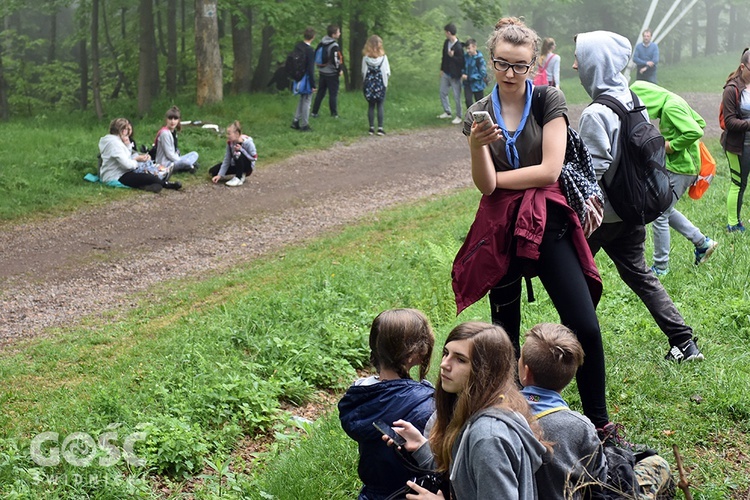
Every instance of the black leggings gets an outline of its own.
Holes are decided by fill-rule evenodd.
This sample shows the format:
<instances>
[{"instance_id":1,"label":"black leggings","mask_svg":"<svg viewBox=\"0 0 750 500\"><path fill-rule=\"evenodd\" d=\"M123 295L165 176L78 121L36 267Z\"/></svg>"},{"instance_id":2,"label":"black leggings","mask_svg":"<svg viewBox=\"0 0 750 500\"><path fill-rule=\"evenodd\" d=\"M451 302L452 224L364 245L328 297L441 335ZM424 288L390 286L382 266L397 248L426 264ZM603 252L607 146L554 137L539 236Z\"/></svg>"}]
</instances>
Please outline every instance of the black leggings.
<instances>
[{"instance_id":1,"label":"black leggings","mask_svg":"<svg viewBox=\"0 0 750 500\"><path fill-rule=\"evenodd\" d=\"M368 119L370 128L374 128L375 109L377 106L377 116L378 128L383 128L384 118L384 105L385 95L382 101L368 101Z\"/></svg>"},{"instance_id":2,"label":"black leggings","mask_svg":"<svg viewBox=\"0 0 750 500\"><path fill-rule=\"evenodd\" d=\"M249 176L253 171L253 163L242 154L238 158L230 163L225 175L234 175L238 176L243 175ZM222 163L218 163L208 170L210 177L214 177L219 173Z\"/></svg>"},{"instance_id":3,"label":"black leggings","mask_svg":"<svg viewBox=\"0 0 750 500\"><path fill-rule=\"evenodd\" d=\"M598 429L609 422L606 400L605 362L601 334L594 306L578 256L562 213L554 207L549 206L547 227L540 247L540 255L535 267L539 277L560 316L560 322L571 329L582 345L585 355L585 363L579 368L576 377L583 412ZM519 340L520 336L522 272L524 267L533 263L514 256L511 260L508 273L489 293L492 321L505 328L519 356Z\"/></svg>"},{"instance_id":4,"label":"black leggings","mask_svg":"<svg viewBox=\"0 0 750 500\"><path fill-rule=\"evenodd\" d=\"M121 184L134 188L141 189L149 185L158 184L164 186L165 182L155 175L146 173L138 173L131 171L124 173L118 180Z\"/></svg>"}]
</instances>

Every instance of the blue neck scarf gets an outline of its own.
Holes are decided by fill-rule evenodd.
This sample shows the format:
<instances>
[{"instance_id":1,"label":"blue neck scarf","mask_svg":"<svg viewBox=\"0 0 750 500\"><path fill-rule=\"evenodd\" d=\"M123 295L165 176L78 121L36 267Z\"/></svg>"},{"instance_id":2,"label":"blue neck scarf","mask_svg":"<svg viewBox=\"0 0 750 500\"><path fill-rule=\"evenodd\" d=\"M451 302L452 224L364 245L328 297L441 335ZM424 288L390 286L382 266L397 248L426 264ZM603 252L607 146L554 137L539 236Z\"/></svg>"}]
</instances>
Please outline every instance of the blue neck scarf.
<instances>
[{"instance_id":1,"label":"blue neck scarf","mask_svg":"<svg viewBox=\"0 0 750 500\"><path fill-rule=\"evenodd\" d=\"M494 87L491 98L494 112L497 123L505 138L506 142L505 148L507 159L514 169L519 168L520 164L519 156L516 146L516 141L523 129L530 113L533 86L531 81L527 79L526 84L525 103L521 119L517 129L511 137L504 123L501 113L499 90L498 83Z\"/></svg>"},{"instance_id":2,"label":"blue neck scarf","mask_svg":"<svg viewBox=\"0 0 750 500\"><path fill-rule=\"evenodd\" d=\"M566 407L568 406L560 394L554 391L535 386L527 386L522 389L521 392L529 404L533 415L537 415L541 412L549 410L560 406Z\"/></svg>"}]
</instances>

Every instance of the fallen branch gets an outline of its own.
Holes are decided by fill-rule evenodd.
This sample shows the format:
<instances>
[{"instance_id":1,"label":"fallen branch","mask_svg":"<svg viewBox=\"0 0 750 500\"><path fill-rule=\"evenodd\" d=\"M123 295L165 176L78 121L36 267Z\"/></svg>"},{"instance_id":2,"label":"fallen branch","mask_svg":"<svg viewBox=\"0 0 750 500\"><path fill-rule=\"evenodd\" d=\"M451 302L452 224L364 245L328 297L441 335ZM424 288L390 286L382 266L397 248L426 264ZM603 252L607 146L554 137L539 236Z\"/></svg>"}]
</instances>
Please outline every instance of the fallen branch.
<instances>
[{"instance_id":1,"label":"fallen branch","mask_svg":"<svg viewBox=\"0 0 750 500\"><path fill-rule=\"evenodd\" d=\"M685 496L686 500L693 500L692 496L689 489L689 485L683 465L682 461L677 445L673 445L673 451L676 461L678 469L679 475L679 480L677 485L683 492Z\"/></svg>"}]
</instances>

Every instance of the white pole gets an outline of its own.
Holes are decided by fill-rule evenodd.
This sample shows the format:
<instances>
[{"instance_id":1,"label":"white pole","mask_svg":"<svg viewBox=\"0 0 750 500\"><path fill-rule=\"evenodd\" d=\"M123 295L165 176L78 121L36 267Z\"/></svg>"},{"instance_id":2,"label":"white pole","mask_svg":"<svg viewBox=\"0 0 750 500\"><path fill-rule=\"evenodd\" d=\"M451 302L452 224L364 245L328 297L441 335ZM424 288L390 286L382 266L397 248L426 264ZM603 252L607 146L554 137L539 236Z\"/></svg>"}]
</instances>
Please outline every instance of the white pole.
<instances>
[{"instance_id":1,"label":"white pole","mask_svg":"<svg viewBox=\"0 0 750 500\"><path fill-rule=\"evenodd\" d=\"M675 10L682 0L675 0L667 12L664 16L662 20L658 25L652 32L652 37L655 38L659 35L662 28L666 23L672 15Z\"/></svg>"},{"instance_id":2,"label":"white pole","mask_svg":"<svg viewBox=\"0 0 750 500\"><path fill-rule=\"evenodd\" d=\"M682 18L686 14L690 11L692 7L696 4L698 0L692 0L678 15L667 27L662 34L661 32L659 36L653 41L657 44L663 40Z\"/></svg>"},{"instance_id":3,"label":"white pole","mask_svg":"<svg viewBox=\"0 0 750 500\"><path fill-rule=\"evenodd\" d=\"M638 41L643 31L647 29L652 18L655 10L660 0L652 0L652 1L644 21L636 39L636 44Z\"/></svg>"}]
</instances>

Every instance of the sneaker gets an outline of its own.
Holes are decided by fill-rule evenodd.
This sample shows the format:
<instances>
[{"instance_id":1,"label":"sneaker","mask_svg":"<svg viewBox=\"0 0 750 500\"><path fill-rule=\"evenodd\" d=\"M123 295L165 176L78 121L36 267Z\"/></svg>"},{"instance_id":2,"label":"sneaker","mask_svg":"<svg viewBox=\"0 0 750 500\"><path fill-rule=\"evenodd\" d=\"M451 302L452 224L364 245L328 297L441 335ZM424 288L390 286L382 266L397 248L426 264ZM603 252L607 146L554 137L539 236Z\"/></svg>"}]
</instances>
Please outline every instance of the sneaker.
<instances>
[{"instance_id":1,"label":"sneaker","mask_svg":"<svg viewBox=\"0 0 750 500\"><path fill-rule=\"evenodd\" d=\"M661 277L665 276L669 273L669 269L667 268L660 268L655 265L652 265L650 269L657 277Z\"/></svg>"},{"instance_id":2,"label":"sneaker","mask_svg":"<svg viewBox=\"0 0 750 500\"><path fill-rule=\"evenodd\" d=\"M377 134L378 136L382 136L386 135L384 129L382 128L378 128Z\"/></svg>"},{"instance_id":3,"label":"sneaker","mask_svg":"<svg viewBox=\"0 0 750 500\"><path fill-rule=\"evenodd\" d=\"M713 240L706 236L703 244L699 246L696 246L694 253L695 257L695 265L699 265L703 263L708 259L718 246L719 244L717 241Z\"/></svg>"},{"instance_id":4,"label":"sneaker","mask_svg":"<svg viewBox=\"0 0 750 500\"><path fill-rule=\"evenodd\" d=\"M450 122L455 125L460 124L464 121L461 118L457 116Z\"/></svg>"},{"instance_id":5,"label":"sneaker","mask_svg":"<svg viewBox=\"0 0 750 500\"><path fill-rule=\"evenodd\" d=\"M676 361L680 363L684 361L701 361L705 359L703 355L697 346L696 342L697 338L695 337L671 348L665 357L665 359L669 361Z\"/></svg>"},{"instance_id":6,"label":"sneaker","mask_svg":"<svg viewBox=\"0 0 750 500\"><path fill-rule=\"evenodd\" d=\"M291 128L294 129L299 130L300 128L299 121L296 120L292 122Z\"/></svg>"},{"instance_id":7,"label":"sneaker","mask_svg":"<svg viewBox=\"0 0 750 500\"><path fill-rule=\"evenodd\" d=\"M613 422L609 422L602 428L596 428L597 434L603 446L611 446L625 449L635 453L648 448L643 445L634 444L628 441L624 438L625 434L624 426Z\"/></svg>"},{"instance_id":8,"label":"sneaker","mask_svg":"<svg viewBox=\"0 0 750 500\"><path fill-rule=\"evenodd\" d=\"M375 130L374 127L370 127L369 130L369 135L371 135L371 136L375 134Z\"/></svg>"},{"instance_id":9,"label":"sneaker","mask_svg":"<svg viewBox=\"0 0 750 500\"><path fill-rule=\"evenodd\" d=\"M311 117L316 118L320 115L317 113L313 113L312 112Z\"/></svg>"},{"instance_id":10,"label":"sneaker","mask_svg":"<svg viewBox=\"0 0 750 500\"><path fill-rule=\"evenodd\" d=\"M437 116L437 118L442 119L446 119L451 118L452 115L449 113L448 113L445 112L440 115Z\"/></svg>"},{"instance_id":11,"label":"sneaker","mask_svg":"<svg viewBox=\"0 0 750 500\"><path fill-rule=\"evenodd\" d=\"M145 191L156 193L159 193L162 189L163 188L162 184L158 183L154 183L154 184L147 185L142 188Z\"/></svg>"},{"instance_id":12,"label":"sneaker","mask_svg":"<svg viewBox=\"0 0 750 500\"><path fill-rule=\"evenodd\" d=\"M332 116L332 118L337 119L339 118L339 115L338 114L334 114L330 116Z\"/></svg>"},{"instance_id":13,"label":"sneaker","mask_svg":"<svg viewBox=\"0 0 750 500\"><path fill-rule=\"evenodd\" d=\"M731 233L734 232L744 232L746 228L745 227L742 223L743 222L739 222L735 225L727 225L727 231Z\"/></svg>"},{"instance_id":14,"label":"sneaker","mask_svg":"<svg viewBox=\"0 0 750 500\"><path fill-rule=\"evenodd\" d=\"M237 187L243 185L245 181L245 175L241 175L233 178L226 182L226 186L231 187Z\"/></svg>"},{"instance_id":15,"label":"sneaker","mask_svg":"<svg viewBox=\"0 0 750 500\"><path fill-rule=\"evenodd\" d=\"M312 128L308 125L305 126L298 129L302 132L311 132L312 130Z\"/></svg>"},{"instance_id":16,"label":"sneaker","mask_svg":"<svg viewBox=\"0 0 750 500\"><path fill-rule=\"evenodd\" d=\"M178 190L182 189L182 185L181 183L177 181L173 182L163 182L163 187L167 189Z\"/></svg>"}]
</instances>

